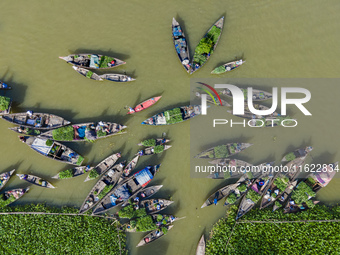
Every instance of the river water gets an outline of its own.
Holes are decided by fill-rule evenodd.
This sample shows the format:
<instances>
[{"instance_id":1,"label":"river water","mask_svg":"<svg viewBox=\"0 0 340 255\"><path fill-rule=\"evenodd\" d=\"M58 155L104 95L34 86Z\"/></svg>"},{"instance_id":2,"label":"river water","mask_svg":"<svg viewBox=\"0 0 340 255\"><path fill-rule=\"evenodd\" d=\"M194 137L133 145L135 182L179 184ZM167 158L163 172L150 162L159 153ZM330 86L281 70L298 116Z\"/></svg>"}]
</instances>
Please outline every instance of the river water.
<instances>
[{"instance_id":1,"label":"river water","mask_svg":"<svg viewBox=\"0 0 340 255\"><path fill-rule=\"evenodd\" d=\"M110 154L120 151L124 159L129 160L138 150L137 142L145 138L161 136L164 131L172 141L172 148L161 155L142 158L137 168L150 164L162 163L161 170L152 183L165 185L156 197L170 197L176 202L164 211L186 219L177 222L167 236L145 247L134 248L144 234L128 234L128 248L131 254L194 254L200 235L208 233L215 222L226 213L222 204L202 209L199 208L210 193L224 185L226 181L190 178L190 122L164 127L153 127L139 125L144 119L160 111L189 103L190 78L212 78L210 71L220 64L242 56L248 62L238 70L222 75L223 79L236 78L339 78L340 55L339 40L340 19L338 14L340 10L339 1L264 1L179 1L117 1L32 1L0 2L0 26L1 38L0 79L11 85L14 89L6 94L14 100L13 112L32 110L57 114L75 123L104 120L128 125L128 134L98 141L93 144L67 144L84 156L87 163L95 165ZM304 119L294 131L287 131L281 128L263 131L239 130L225 131L222 141L250 141L258 146L250 149L242 158L254 163L273 157L277 160L284 153L305 144L314 145L313 157L316 164L339 160L339 122L336 114L339 104L336 97L340 92L337 80L328 81L325 87L321 80L311 85L312 99L307 106L314 115L309 119ZM12 125L1 120L0 152L1 172L15 167L18 173L32 173L48 179L68 166L43 157L18 141L17 135L8 129ZM204 67L190 77L180 64L174 50L171 37L171 21L174 16L182 25L188 38L192 53L199 40L216 20L225 14L224 30L216 51ZM75 73L69 65L57 57L80 52L100 53L125 60L127 64L112 70L121 73L125 71L138 80L127 84L119 84L89 80ZM95 182L83 183L84 176L70 180L52 181L58 189L51 190L34 187L21 199L20 203L42 202L59 206L65 205L79 207ZM124 108L156 95L162 95L162 100L150 109L128 117ZM328 187L319 192L318 199L325 203L339 202L340 180L336 177ZM196 153L213 143L218 145L219 137L212 135L197 141ZM14 177L5 188L21 187L27 184ZM253 80L259 88L268 89L271 85L270 80ZM254 84L251 79L246 83L239 79L239 84ZM305 79L301 87L309 88ZM301 117L297 109L296 118ZM295 79L294 86L300 86ZM284 86L290 83L286 79Z\"/></svg>"}]
</instances>

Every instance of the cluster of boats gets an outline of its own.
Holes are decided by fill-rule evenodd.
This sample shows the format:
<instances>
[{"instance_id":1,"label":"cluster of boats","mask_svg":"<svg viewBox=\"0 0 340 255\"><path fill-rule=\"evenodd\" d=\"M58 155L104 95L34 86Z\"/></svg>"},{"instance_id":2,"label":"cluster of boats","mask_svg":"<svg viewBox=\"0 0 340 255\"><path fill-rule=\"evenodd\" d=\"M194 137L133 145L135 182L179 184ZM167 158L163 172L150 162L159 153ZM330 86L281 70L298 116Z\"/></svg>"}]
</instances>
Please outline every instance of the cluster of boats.
<instances>
[{"instance_id":1,"label":"cluster of boats","mask_svg":"<svg viewBox=\"0 0 340 255\"><path fill-rule=\"evenodd\" d=\"M283 166L282 171L275 170L275 167L270 167L274 162L262 164L263 168L256 168L260 171L252 172L245 172L239 171L236 175L220 176L208 176L211 178L239 178L236 183L225 186L215 192L209 196L202 206L202 208L214 204L216 205L220 200L225 199L224 205L229 205L234 204L241 199L237 215L236 220L240 218L252 209L258 203L260 203L260 209L272 206L274 211L284 206L284 213L296 212L312 208L317 201L310 200L320 189L328 184L334 176L338 168L338 162L322 166L318 170L311 173L304 179L300 181L297 179L303 168L306 158L313 149L310 145L306 147L296 150L284 156L282 160ZM236 167L245 166L244 162L240 162L237 160L226 159L219 161L212 161L216 164L231 164Z\"/></svg>"},{"instance_id":2,"label":"cluster of boats","mask_svg":"<svg viewBox=\"0 0 340 255\"><path fill-rule=\"evenodd\" d=\"M105 80L117 82L127 82L136 80L131 77L124 74L116 74L110 73L99 75L93 72L92 70L99 70L113 68L127 63L119 59L113 57L96 54L73 54L63 57L58 57L61 59L72 65L72 68L78 73L90 79L101 81Z\"/></svg>"}]
</instances>

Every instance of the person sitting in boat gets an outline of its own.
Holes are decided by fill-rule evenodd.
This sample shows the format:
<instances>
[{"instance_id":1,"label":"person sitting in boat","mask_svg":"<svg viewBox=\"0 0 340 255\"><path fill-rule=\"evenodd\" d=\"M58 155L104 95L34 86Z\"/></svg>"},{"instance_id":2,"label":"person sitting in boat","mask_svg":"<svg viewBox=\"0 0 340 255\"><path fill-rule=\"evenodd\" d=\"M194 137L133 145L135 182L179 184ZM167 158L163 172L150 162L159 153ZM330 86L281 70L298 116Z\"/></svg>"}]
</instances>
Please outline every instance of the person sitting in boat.
<instances>
[{"instance_id":1,"label":"person sitting in boat","mask_svg":"<svg viewBox=\"0 0 340 255\"><path fill-rule=\"evenodd\" d=\"M144 155L143 150L139 150L141 151L138 151L138 155L141 156L143 156Z\"/></svg>"},{"instance_id":2,"label":"person sitting in boat","mask_svg":"<svg viewBox=\"0 0 340 255\"><path fill-rule=\"evenodd\" d=\"M33 114L33 111L29 110L26 112L29 118L31 118Z\"/></svg>"},{"instance_id":3,"label":"person sitting in boat","mask_svg":"<svg viewBox=\"0 0 340 255\"><path fill-rule=\"evenodd\" d=\"M25 143L26 142L26 138L23 136L19 136L20 141L24 142Z\"/></svg>"},{"instance_id":4,"label":"person sitting in boat","mask_svg":"<svg viewBox=\"0 0 340 255\"><path fill-rule=\"evenodd\" d=\"M113 60L109 63L108 64L109 67L115 66L115 61Z\"/></svg>"},{"instance_id":5,"label":"person sitting in boat","mask_svg":"<svg viewBox=\"0 0 340 255\"><path fill-rule=\"evenodd\" d=\"M71 158L75 158L76 156L76 155L73 151L71 154L70 152L68 156Z\"/></svg>"},{"instance_id":6,"label":"person sitting in boat","mask_svg":"<svg viewBox=\"0 0 340 255\"><path fill-rule=\"evenodd\" d=\"M137 196L134 200L134 202L139 202L139 197Z\"/></svg>"},{"instance_id":7,"label":"person sitting in boat","mask_svg":"<svg viewBox=\"0 0 340 255\"><path fill-rule=\"evenodd\" d=\"M146 196L146 195L143 191L141 194L141 197L145 198Z\"/></svg>"}]
</instances>

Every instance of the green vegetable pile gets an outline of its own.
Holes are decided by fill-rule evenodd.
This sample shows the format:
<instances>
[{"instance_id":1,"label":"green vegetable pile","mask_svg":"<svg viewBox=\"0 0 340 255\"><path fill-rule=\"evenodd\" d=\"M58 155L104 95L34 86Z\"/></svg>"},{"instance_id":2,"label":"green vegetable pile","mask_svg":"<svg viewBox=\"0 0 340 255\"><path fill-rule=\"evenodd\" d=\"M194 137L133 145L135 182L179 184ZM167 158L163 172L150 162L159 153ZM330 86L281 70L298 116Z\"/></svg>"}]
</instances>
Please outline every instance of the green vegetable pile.
<instances>
[{"instance_id":1,"label":"green vegetable pile","mask_svg":"<svg viewBox=\"0 0 340 255\"><path fill-rule=\"evenodd\" d=\"M0 111L6 111L9 107L11 99L7 97L4 96L0 96Z\"/></svg>"},{"instance_id":2,"label":"green vegetable pile","mask_svg":"<svg viewBox=\"0 0 340 255\"><path fill-rule=\"evenodd\" d=\"M220 74L225 72L226 70L224 65L222 65L216 68L211 72L214 74Z\"/></svg>"},{"instance_id":3,"label":"green vegetable pile","mask_svg":"<svg viewBox=\"0 0 340 255\"><path fill-rule=\"evenodd\" d=\"M246 197L247 199L251 199L254 203L256 203L260 200L261 196L262 195L260 195L252 189L251 189L247 192Z\"/></svg>"},{"instance_id":4,"label":"green vegetable pile","mask_svg":"<svg viewBox=\"0 0 340 255\"><path fill-rule=\"evenodd\" d=\"M227 158L229 155L228 149L226 145L222 145L214 147L214 154L215 158Z\"/></svg>"},{"instance_id":5,"label":"green vegetable pile","mask_svg":"<svg viewBox=\"0 0 340 255\"><path fill-rule=\"evenodd\" d=\"M133 204L129 204L129 205L122 208L118 213L118 214L120 218L126 218L130 219L139 217L143 217L147 215L145 208L134 209L134 205Z\"/></svg>"},{"instance_id":6,"label":"green vegetable pile","mask_svg":"<svg viewBox=\"0 0 340 255\"><path fill-rule=\"evenodd\" d=\"M73 169L68 169L64 170L58 173L60 174L58 175L60 179L65 179L73 177L74 173Z\"/></svg>"},{"instance_id":7,"label":"green vegetable pile","mask_svg":"<svg viewBox=\"0 0 340 255\"><path fill-rule=\"evenodd\" d=\"M74 138L74 130L73 126L64 126L66 127L61 127L53 130L52 133L53 138L54 140L63 141L72 141Z\"/></svg>"},{"instance_id":8,"label":"green vegetable pile","mask_svg":"<svg viewBox=\"0 0 340 255\"><path fill-rule=\"evenodd\" d=\"M288 177L284 176L286 177L281 177L277 178L274 180L274 184L280 191L281 192L282 192L287 188L289 180Z\"/></svg>"},{"instance_id":9,"label":"green vegetable pile","mask_svg":"<svg viewBox=\"0 0 340 255\"><path fill-rule=\"evenodd\" d=\"M84 159L81 155L78 155L78 159L76 163L79 167L80 166Z\"/></svg>"},{"instance_id":10,"label":"green vegetable pile","mask_svg":"<svg viewBox=\"0 0 340 255\"><path fill-rule=\"evenodd\" d=\"M316 193L311 190L313 189L304 182L300 182L302 183L299 183L295 190L292 193L291 197L294 201L297 204L301 204L308 201L310 197L315 197Z\"/></svg>"},{"instance_id":11,"label":"green vegetable pile","mask_svg":"<svg viewBox=\"0 0 340 255\"><path fill-rule=\"evenodd\" d=\"M102 56L100 60L99 67L100 68L106 68L110 67L108 65L108 63L111 63L114 59L114 58L106 56Z\"/></svg>"},{"instance_id":12,"label":"green vegetable pile","mask_svg":"<svg viewBox=\"0 0 340 255\"><path fill-rule=\"evenodd\" d=\"M101 199L112 189L114 185L106 185L100 193L99 192L98 198Z\"/></svg>"},{"instance_id":13,"label":"green vegetable pile","mask_svg":"<svg viewBox=\"0 0 340 255\"><path fill-rule=\"evenodd\" d=\"M99 129L96 133L98 138L101 137L105 136L108 134L106 132L101 129Z\"/></svg>"},{"instance_id":14,"label":"green vegetable pile","mask_svg":"<svg viewBox=\"0 0 340 255\"><path fill-rule=\"evenodd\" d=\"M183 121L182 112L180 108L174 108L174 109L166 111L164 113L166 120L167 124L174 124Z\"/></svg>"},{"instance_id":15,"label":"green vegetable pile","mask_svg":"<svg viewBox=\"0 0 340 255\"><path fill-rule=\"evenodd\" d=\"M156 139L147 139L149 140L145 140L141 142L143 146L147 147L151 147L156 146Z\"/></svg>"},{"instance_id":16,"label":"green vegetable pile","mask_svg":"<svg viewBox=\"0 0 340 255\"><path fill-rule=\"evenodd\" d=\"M226 200L229 204L234 204L237 200L237 198L235 194L233 193L231 193Z\"/></svg>"},{"instance_id":17,"label":"green vegetable pile","mask_svg":"<svg viewBox=\"0 0 340 255\"><path fill-rule=\"evenodd\" d=\"M88 71L86 74L87 79L88 78L91 78L93 74L93 72L92 71Z\"/></svg>"},{"instance_id":18,"label":"green vegetable pile","mask_svg":"<svg viewBox=\"0 0 340 255\"><path fill-rule=\"evenodd\" d=\"M99 175L99 174L96 169L92 169L89 173L89 177L90 179L94 179L98 177Z\"/></svg>"},{"instance_id":19,"label":"green vegetable pile","mask_svg":"<svg viewBox=\"0 0 340 255\"><path fill-rule=\"evenodd\" d=\"M158 145L154 147L154 153L157 154L162 153L164 150L164 146L162 145Z\"/></svg>"},{"instance_id":20,"label":"green vegetable pile","mask_svg":"<svg viewBox=\"0 0 340 255\"><path fill-rule=\"evenodd\" d=\"M291 152L285 156L285 158L287 161L291 161L295 159L296 157L294 153L295 152Z\"/></svg>"}]
</instances>

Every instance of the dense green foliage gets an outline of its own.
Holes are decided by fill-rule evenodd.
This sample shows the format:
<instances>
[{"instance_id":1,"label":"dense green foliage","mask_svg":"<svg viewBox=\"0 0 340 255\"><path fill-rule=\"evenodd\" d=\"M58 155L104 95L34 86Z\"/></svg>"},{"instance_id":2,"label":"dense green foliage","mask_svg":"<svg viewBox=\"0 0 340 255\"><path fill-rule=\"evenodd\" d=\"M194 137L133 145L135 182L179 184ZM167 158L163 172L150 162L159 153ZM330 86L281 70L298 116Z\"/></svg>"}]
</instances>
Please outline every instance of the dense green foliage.
<instances>
[{"instance_id":1,"label":"dense green foliage","mask_svg":"<svg viewBox=\"0 0 340 255\"><path fill-rule=\"evenodd\" d=\"M41 134L40 130L33 129L27 128L25 130L28 136L29 135L40 135Z\"/></svg>"},{"instance_id":2,"label":"dense green foliage","mask_svg":"<svg viewBox=\"0 0 340 255\"><path fill-rule=\"evenodd\" d=\"M227 158L229 154L228 151L228 149L226 145L222 145L214 147L214 154L215 158Z\"/></svg>"},{"instance_id":3,"label":"dense green foliage","mask_svg":"<svg viewBox=\"0 0 340 255\"><path fill-rule=\"evenodd\" d=\"M53 145L53 141L49 139L48 140L47 139L45 143L46 145L47 146L52 146Z\"/></svg>"},{"instance_id":4,"label":"dense green foliage","mask_svg":"<svg viewBox=\"0 0 340 255\"><path fill-rule=\"evenodd\" d=\"M237 200L237 198L235 194L233 193L231 193L228 197L226 201L230 204L234 204Z\"/></svg>"},{"instance_id":5,"label":"dense green foliage","mask_svg":"<svg viewBox=\"0 0 340 255\"><path fill-rule=\"evenodd\" d=\"M1 96L0 97L0 111L4 111L8 109L10 104L11 99L7 97Z\"/></svg>"},{"instance_id":6,"label":"dense green foliage","mask_svg":"<svg viewBox=\"0 0 340 255\"><path fill-rule=\"evenodd\" d=\"M103 190L99 193L98 198L101 199L112 189L114 185L106 185Z\"/></svg>"},{"instance_id":7,"label":"dense green foliage","mask_svg":"<svg viewBox=\"0 0 340 255\"><path fill-rule=\"evenodd\" d=\"M76 164L80 166L84 159L81 155L78 155L78 159L76 163Z\"/></svg>"},{"instance_id":8,"label":"dense green foliage","mask_svg":"<svg viewBox=\"0 0 340 255\"><path fill-rule=\"evenodd\" d=\"M98 138L101 137L105 136L108 134L106 132L100 129L96 132Z\"/></svg>"},{"instance_id":9,"label":"dense green foliage","mask_svg":"<svg viewBox=\"0 0 340 255\"><path fill-rule=\"evenodd\" d=\"M17 214L15 215L0 215L0 224L1 254L97 254L110 254L114 255L123 254L127 254L126 248L126 236L124 232L117 230L117 225L106 219L84 215L75 216L59 215L29 215ZM0 210L2 212L21 211L63 213L76 213L79 211L74 208L50 208L43 205L25 205L27 206L7 207ZM122 244L120 249L119 242Z\"/></svg>"},{"instance_id":10,"label":"dense green foliage","mask_svg":"<svg viewBox=\"0 0 340 255\"><path fill-rule=\"evenodd\" d=\"M110 64L113 60L114 62L114 58L106 56L102 56L100 60L99 67L100 68L105 68L109 67L108 64L109 62Z\"/></svg>"},{"instance_id":11,"label":"dense green foliage","mask_svg":"<svg viewBox=\"0 0 340 255\"><path fill-rule=\"evenodd\" d=\"M3 207L7 206L8 205L16 200L14 196L12 195L10 195L5 201L4 196L3 194L2 197L0 199L0 208Z\"/></svg>"},{"instance_id":12,"label":"dense green foliage","mask_svg":"<svg viewBox=\"0 0 340 255\"><path fill-rule=\"evenodd\" d=\"M156 224L153 221L152 217L149 215L139 218L136 219L136 231L138 232L142 232L151 231L157 228Z\"/></svg>"},{"instance_id":13,"label":"dense green foliage","mask_svg":"<svg viewBox=\"0 0 340 255\"><path fill-rule=\"evenodd\" d=\"M53 130L52 133L53 138L54 140L63 141L72 141L74 138L74 128L71 126L64 126L66 127L61 127Z\"/></svg>"},{"instance_id":14,"label":"dense green foliage","mask_svg":"<svg viewBox=\"0 0 340 255\"><path fill-rule=\"evenodd\" d=\"M274 181L274 185L281 191L279 192L283 192L286 188L288 185L289 180L288 177L284 176L286 177L282 177L276 178Z\"/></svg>"},{"instance_id":15,"label":"dense green foliage","mask_svg":"<svg viewBox=\"0 0 340 255\"><path fill-rule=\"evenodd\" d=\"M89 173L89 177L90 179L94 179L98 177L99 175L99 174L96 169L92 169Z\"/></svg>"},{"instance_id":16,"label":"dense green foliage","mask_svg":"<svg viewBox=\"0 0 340 255\"><path fill-rule=\"evenodd\" d=\"M249 199L250 199L255 203L260 200L261 196L262 195L260 195L252 189L250 189L246 195L246 198Z\"/></svg>"},{"instance_id":17,"label":"dense green foliage","mask_svg":"<svg viewBox=\"0 0 340 255\"><path fill-rule=\"evenodd\" d=\"M297 205L307 201L310 197L315 197L316 193L311 190L313 189L304 182L300 182L302 183L299 183L295 190L292 193L291 197Z\"/></svg>"},{"instance_id":18,"label":"dense green foliage","mask_svg":"<svg viewBox=\"0 0 340 255\"><path fill-rule=\"evenodd\" d=\"M118 214L120 218L126 218L130 219L139 217L143 217L147 215L145 208L134 209L134 205L133 204L129 204L129 205L122 208L118 213Z\"/></svg>"},{"instance_id":19,"label":"dense green foliage","mask_svg":"<svg viewBox=\"0 0 340 255\"><path fill-rule=\"evenodd\" d=\"M296 157L294 153L295 152L291 152L289 153L285 156L285 160L287 161L291 161L295 159Z\"/></svg>"},{"instance_id":20,"label":"dense green foliage","mask_svg":"<svg viewBox=\"0 0 340 255\"><path fill-rule=\"evenodd\" d=\"M235 218L237 211L237 207L233 205L227 213L227 217L218 221L214 226L211 232L211 239L207 241L206 250L206 255L241 254L340 254L340 241L339 222L313 222L264 224L262 223L240 223L235 225ZM340 219L340 206L336 206L331 208L324 206L316 205L313 209L294 214L284 214L282 210L278 210L274 212L270 209L258 210L260 209L254 209L244 216L242 221L265 221L282 220L287 221L310 220L325 220ZM233 235L231 234L234 227Z\"/></svg>"},{"instance_id":21,"label":"dense green foliage","mask_svg":"<svg viewBox=\"0 0 340 255\"><path fill-rule=\"evenodd\" d=\"M218 67L213 70L212 73L216 74L220 74L225 72L226 70L225 66L223 65L222 65Z\"/></svg>"},{"instance_id":22,"label":"dense green foliage","mask_svg":"<svg viewBox=\"0 0 340 255\"><path fill-rule=\"evenodd\" d=\"M74 172L73 169L68 169L61 171L59 174L59 178L61 179L65 179L73 177Z\"/></svg>"},{"instance_id":23,"label":"dense green foliage","mask_svg":"<svg viewBox=\"0 0 340 255\"><path fill-rule=\"evenodd\" d=\"M275 205L278 207L282 207L282 204L277 201L275 201Z\"/></svg>"},{"instance_id":24,"label":"dense green foliage","mask_svg":"<svg viewBox=\"0 0 340 255\"><path fill-rule=\"evenodd\" d=\"M247 186L244 184L240 184L242 185L238 186L238 189L241 193L246 191L247 190Z\"/></svg>"},{"instance_id":25,"label":"dense green foliage","mask_svg":"<svg viewBox=\"0 0 340 255\"><path fill-rule=\"evenodd\" d=\"M154 147L154 153L157 154L162 153L164 150L164 146L162 145L158 145Z\"/></svg>"},{"instance_id":26,"label":"dense green foliage","mask_svg":"<svg viewBox=\"0 0 340 255\"><path fill-rule=\"evenodd\" d=\"M88 78L91 78L93 74L93 72L92 71L88 71L86 74L87 79Z\"/></svg>"},{"instance_id":27,"label":"dense green foliage","mask_svg":"<svg viewBox=\"0 0 340 255\"><path fill-rule=\"evenodd\" d=\"M149 139L145 140L141 142L143 146L147 147L151 147L156 146L156 139Z\"/></svg>"},{"instance_id":28,"label":"dense green foliage","mask_svg":"<svg viewBox=\"0 0 340 255\"><path fill-rule=\"evenodd\" d=\"M167 227L161 227L161 231L162 231L164 235L166 235L168 231Z\"/></svg>"},{"instance_id":29,"label":"dense green foliage","mask_svg":"<svg viewBox=\"0 0 340 255\"><path fill-rule=\"evenodd\" d=\"M175 108L171 110L169 110L164 112L164 116L165 114L167 124L174 124L183 121L182 112L180 108Z\"/></svg>"}]
</instances>

